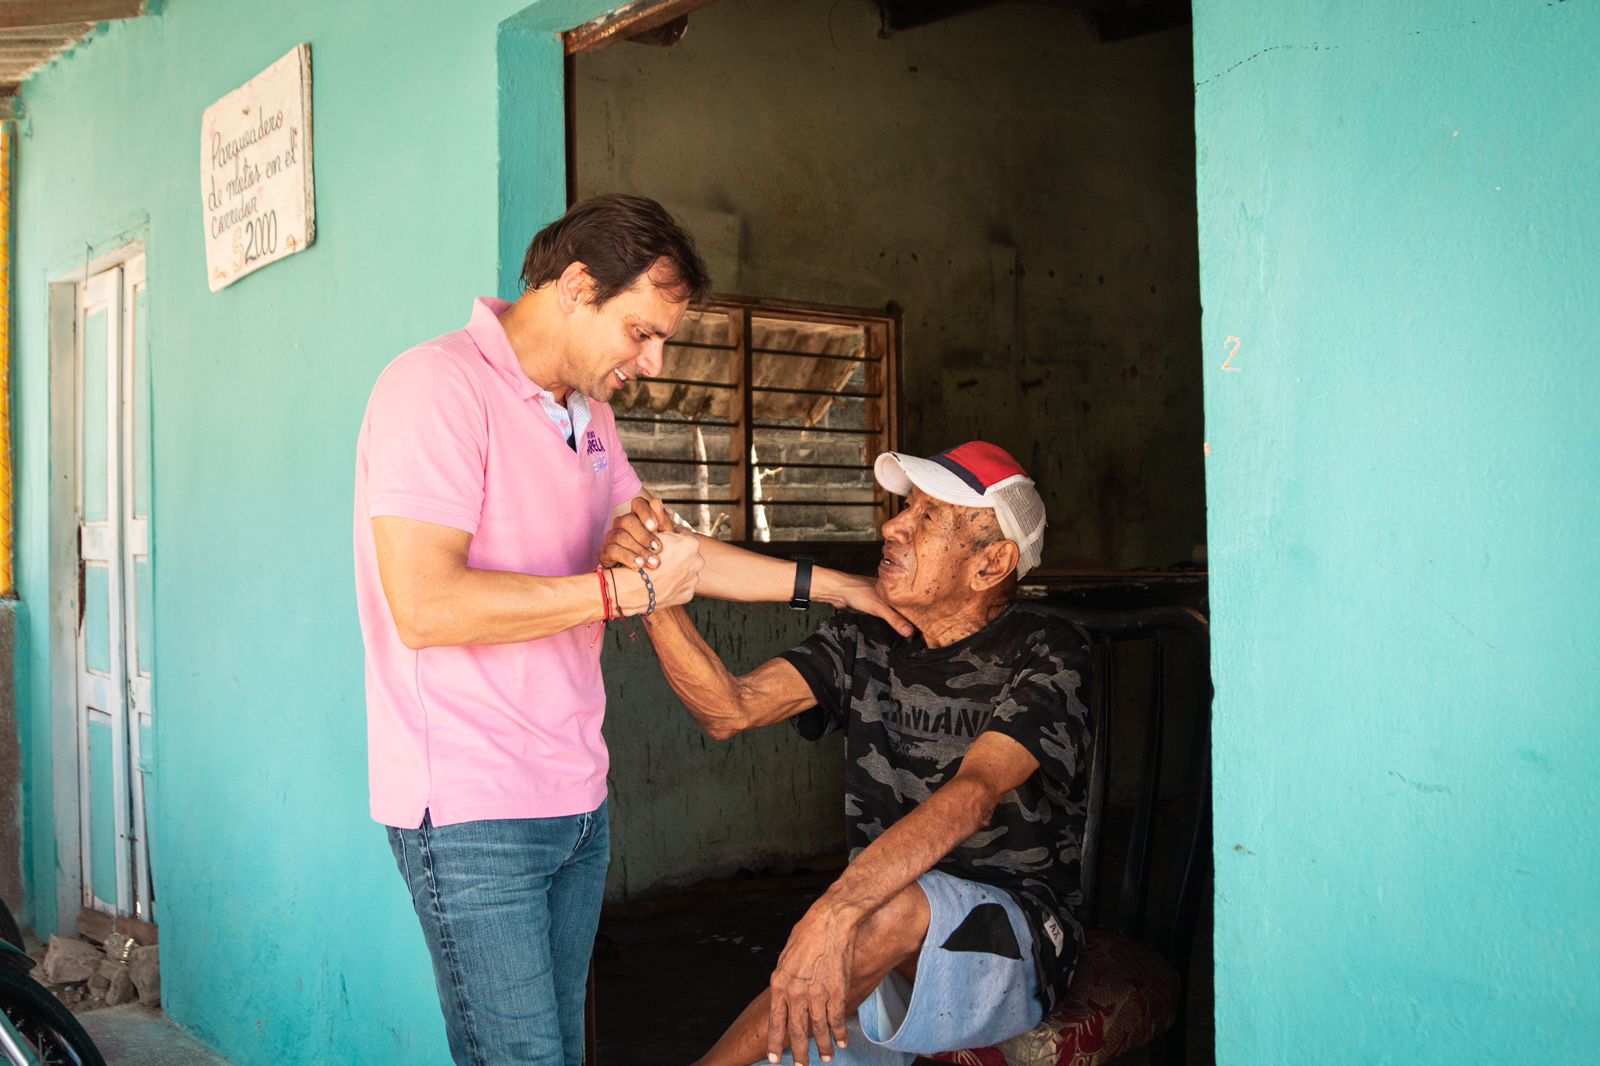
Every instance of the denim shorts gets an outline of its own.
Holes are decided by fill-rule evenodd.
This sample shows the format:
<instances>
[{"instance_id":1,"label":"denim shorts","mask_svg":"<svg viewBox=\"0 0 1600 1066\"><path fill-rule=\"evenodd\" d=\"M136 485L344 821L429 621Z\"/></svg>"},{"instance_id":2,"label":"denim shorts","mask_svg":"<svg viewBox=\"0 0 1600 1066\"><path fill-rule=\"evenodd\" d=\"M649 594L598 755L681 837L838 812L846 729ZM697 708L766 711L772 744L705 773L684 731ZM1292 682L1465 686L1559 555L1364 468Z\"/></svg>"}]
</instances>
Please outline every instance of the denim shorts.
<instances>
[{"instance_id":1,"label":"denim shorts","mask_svg":"<svg viewBox=\"0 0 1600 1066\"><path fill-rule=\"evenodd\" d=\"M914 985L892 970L861 1006L851 1024L849 1047L835 1050L834 1066L908 1066L920 1055L993 1046L1034 1028L1042 1017L1031 929L1014 897L1002 889L931 870L917 880L930 906L929 928L918 958ZM821 1063L814 1041L809 1052L810 1063ZM793 1063L787 1053L782 1062Z\"/></svg>"}]
</instances>

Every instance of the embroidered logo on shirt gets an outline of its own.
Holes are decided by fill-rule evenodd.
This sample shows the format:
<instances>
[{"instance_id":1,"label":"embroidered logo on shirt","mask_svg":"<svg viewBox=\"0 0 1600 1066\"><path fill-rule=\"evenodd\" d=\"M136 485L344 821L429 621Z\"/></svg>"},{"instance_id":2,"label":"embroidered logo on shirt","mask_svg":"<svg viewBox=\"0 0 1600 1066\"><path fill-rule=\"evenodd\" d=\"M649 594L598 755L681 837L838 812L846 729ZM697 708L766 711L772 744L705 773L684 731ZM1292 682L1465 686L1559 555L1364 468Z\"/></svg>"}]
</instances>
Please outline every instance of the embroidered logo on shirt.
<instances>
[{"instance_id":1,"label":"embroidered logo on shirt","mask_svg":"<svg viewBox=\"0 0 1600 1066\"><path fill-rule=\"evenodd\" d=\"M593 456L592 467L595 473L600 473L608 469L608 460L603 443L599 439L593 430L588 430L585 434L585 455Z\"/></svg>"}]
</instances>

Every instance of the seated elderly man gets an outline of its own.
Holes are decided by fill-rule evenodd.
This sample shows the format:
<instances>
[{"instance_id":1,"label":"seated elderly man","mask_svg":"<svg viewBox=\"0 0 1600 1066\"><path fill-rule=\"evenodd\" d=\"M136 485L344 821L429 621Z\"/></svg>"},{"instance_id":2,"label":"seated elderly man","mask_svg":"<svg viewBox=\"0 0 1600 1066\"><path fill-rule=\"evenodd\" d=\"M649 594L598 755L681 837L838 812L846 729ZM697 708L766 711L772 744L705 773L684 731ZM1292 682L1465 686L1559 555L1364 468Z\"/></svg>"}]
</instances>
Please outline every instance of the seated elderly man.
<instances>
[{"instance_id":1,"label":"seated elderly man","mask_svg":"<svg viewBox=\"0 0 1600 1066\"><path fill-rule=\"evenodd\" d=\"M1015 596L1017 579L1038 563L1046 515L1033 482L1010 455L992 444L973 442L928 459L887 452L875 462L877 480L908 503L885 527L878 592L916 628L908 638L880 619L842 611L802 644L741 677L732 676L680 608L658 612L650 633L667 679L699 724L718 740L787 719L808 739L845 731L848 867L794 927L765 992L738 1017L701 1063L743 1066L791 1051L795 1062L911 1063L917 1055L993 1044L1033 1028L1066 987L1081 943L1079 861L1085 810L1084 757L1088 749L1087 714L1081 694L1088 652L1078 630ZM606 561L630 565L662 544L656 529L666 516L641 509L618 522L606 545ZM800 563L796 595L804 599L807 563Z\"/></svg>"}]
</instances>

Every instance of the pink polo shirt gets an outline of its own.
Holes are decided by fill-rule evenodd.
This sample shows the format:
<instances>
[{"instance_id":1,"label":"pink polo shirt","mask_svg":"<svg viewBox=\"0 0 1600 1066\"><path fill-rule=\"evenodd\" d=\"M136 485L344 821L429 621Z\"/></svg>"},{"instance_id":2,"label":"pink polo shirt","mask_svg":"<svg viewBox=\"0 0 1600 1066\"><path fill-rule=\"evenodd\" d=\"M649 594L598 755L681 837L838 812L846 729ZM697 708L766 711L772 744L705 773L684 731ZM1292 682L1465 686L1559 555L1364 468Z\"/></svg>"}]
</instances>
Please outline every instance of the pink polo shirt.
<instances>
[{"instance_id":1,"label":"pink polo shirt","mask_svg":"<svg viewBox=\"0 0 1600 1066\"><path fill-rule=\"evenodd\" d=\"M435 826L481 819L565 816L594 810L605 799L608 756L600 731L606 702L594 625L519 644L409 649L400 640L379 579L371 518L397 516L449 526L473 534L467 562L473 568L549 576L577 575L593 569L614 508L639 493L640 483L620 446L609 406L592 402L592 418L574 450L539 404L539 390L521 370L498 319L506 302L480 298L466 328L408 350L383 371L370 398L357 446L354 540L358 608L365 646L371 815L386 826L417 827L428 810Z\"/></svg>"}]
</instances>

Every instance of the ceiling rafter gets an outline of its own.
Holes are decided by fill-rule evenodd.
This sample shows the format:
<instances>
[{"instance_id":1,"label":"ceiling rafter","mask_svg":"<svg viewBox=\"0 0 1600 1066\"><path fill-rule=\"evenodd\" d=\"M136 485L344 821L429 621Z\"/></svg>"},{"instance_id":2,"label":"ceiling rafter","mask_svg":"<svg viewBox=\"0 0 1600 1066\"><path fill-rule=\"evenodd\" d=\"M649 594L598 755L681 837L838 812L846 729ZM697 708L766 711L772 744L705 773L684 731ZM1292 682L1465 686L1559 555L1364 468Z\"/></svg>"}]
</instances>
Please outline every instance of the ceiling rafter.
<instances>
[{"instance_id":1,"label":"ceiling rafter","mask_svg":"<svg viewBox=\"0 0 1600 1066\"><path fill-rule=\"evenodd\" d=\"M84 38L100 23L139 17L146 0L0 0L0 111L9 111L20 85L29 75Z\"/></svg>"}]
</instances>

